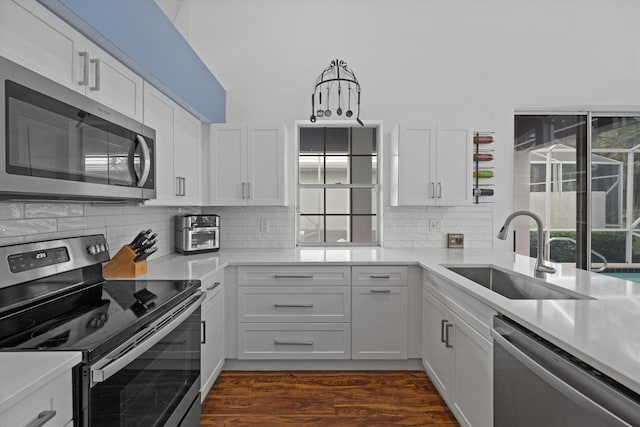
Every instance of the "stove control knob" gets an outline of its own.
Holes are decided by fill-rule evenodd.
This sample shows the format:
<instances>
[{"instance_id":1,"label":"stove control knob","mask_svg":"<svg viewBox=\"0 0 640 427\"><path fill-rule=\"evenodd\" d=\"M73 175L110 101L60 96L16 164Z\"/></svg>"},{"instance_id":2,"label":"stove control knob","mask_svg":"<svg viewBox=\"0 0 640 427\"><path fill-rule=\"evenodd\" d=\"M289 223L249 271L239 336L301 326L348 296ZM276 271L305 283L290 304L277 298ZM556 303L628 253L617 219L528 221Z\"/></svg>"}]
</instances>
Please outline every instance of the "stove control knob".
<instances>
[{"instance_id":1,"label":"stove control knob","mask_svg":"<svg viewBox=\"0 0 640 427\"><path fill-rule=\"evenodd\" d=\"M101 253L106 251L106 249L105 245L101 243L97 245L98 252Z\"/></svg>"},{"instance_id":2,"label":"stove control knob","mask_svg":"<svg viewBox=\"0 0 640 427\"><path fill-rule=\"evenodd\" d=\"M96 255L98 252L98 250L96 245L91 245L87 247L87 250L90 255Z\"/></svg>"}]
</instances>

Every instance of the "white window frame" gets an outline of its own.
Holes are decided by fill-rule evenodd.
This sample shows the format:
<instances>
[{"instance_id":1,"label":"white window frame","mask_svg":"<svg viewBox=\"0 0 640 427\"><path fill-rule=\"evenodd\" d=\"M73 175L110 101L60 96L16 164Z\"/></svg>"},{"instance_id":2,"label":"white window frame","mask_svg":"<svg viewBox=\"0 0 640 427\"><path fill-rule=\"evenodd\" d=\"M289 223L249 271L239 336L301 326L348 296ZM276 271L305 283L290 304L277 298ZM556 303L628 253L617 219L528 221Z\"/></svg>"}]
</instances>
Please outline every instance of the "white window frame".
<instances>
[{"instance_id":1,"label":"white window frame","mask_svg":"<svg viewBox=\"0 0 640 427\"><path fill-rule=\"evenodd\" d=\"M301 128L345 128L360 127L358 123L352 120L319 120L315 123L311 123L310 120L301 120L295 122L295 156L294 160L295 164L294 168L295 174L294 178L295 188L295 238L296 246L305 247L316 247L320 246L341 247L357 246L360 247L381 247L383 243L383 172L384 168L383 147L383 126L382 121L376 120L362 120L366 128L376 128L377 174L377 182L374 186L376 193L376 215L377 241L373 242L360 243L348 242L343 243L331 242L300 242L300 212L299 201L300 197L299 174L299 140ZM339 185L338 188L357 188L359 185Z\"/></svg>"}]
</instances>

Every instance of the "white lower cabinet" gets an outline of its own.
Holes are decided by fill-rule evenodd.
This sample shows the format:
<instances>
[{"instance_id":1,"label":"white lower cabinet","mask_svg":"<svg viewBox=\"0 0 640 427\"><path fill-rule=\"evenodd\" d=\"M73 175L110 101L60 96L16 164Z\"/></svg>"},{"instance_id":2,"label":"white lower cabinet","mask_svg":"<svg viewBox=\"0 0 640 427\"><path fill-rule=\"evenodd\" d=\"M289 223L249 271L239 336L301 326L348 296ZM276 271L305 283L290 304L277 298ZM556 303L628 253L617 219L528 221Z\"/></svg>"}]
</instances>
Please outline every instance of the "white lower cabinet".
<instances>
[{"instance_id":1,"label":"white lower cabinet","mask_svg":"<svg viewBox=\"0 0 640 427\"><path fill-rule=\"evenodd\" d=\"M350 359L350 325L346 323L309 323L305 324L279 323L243 323L238 325L238 359L259 359L263 360L274 359L309 359L314 360L337 359Z\"/></svg>"},{"instance_id":2,"label":"white lower cabinet","mask_svg":"<svg viewBox=\"0 0 640 427\"><path fill-rule=\"evenodd\" d=\"M407 309L408 301L407 286L360 286L352 288L352 359L407 359L407 338L408 316Z\"/></svg>"},{"instance_id":3,"label":"white lower cabinet","mask_svg":"<svg viewBox=\"0 0 640 427\"><path fill-rule=\"evenodd\" d=\"M201 399L203 402L209 391L215 382L221 371L225 360L224 316L224 285L220 279L216 279L204 289L208 294L202 306L201 317L202 324L201 369Z\"/></svg>"},{"instance_id":4,"label":"white lower cabinet","mask_svg":"<svg viewBox=\"0 0 640 427\"><path fill-rule=\"evenodd\" d=\"M304 360L349 359L351 355L351 269L347 266L243 266L238 268L237 283L238 359L269 360L295 359Z\"/></svg>"},{"instance_id":5,"label":"white lower cabinet","mask_svg":"<svg viewBox=\"0 0 640 427\"><path fill-rule=\"evenodd\" d=\"M492 350L492 343L439 300L426 289L423 292L423 363L428 375L462 426L488 427L493 425Z\"/></svg>"},{"instance_id":6,"label":"white lower cabinet","mask_svg":"<svg viewBox=\"0 0 640 427\"><path fill-rule=\"evenodd\" d=\"M70 370L56 377L42 386L36 391L23 400L10 407L4 412L0 413L0 425L5 426L29 426L58 427L73 426L72 375Z\"/></svg>"}]
</instances>

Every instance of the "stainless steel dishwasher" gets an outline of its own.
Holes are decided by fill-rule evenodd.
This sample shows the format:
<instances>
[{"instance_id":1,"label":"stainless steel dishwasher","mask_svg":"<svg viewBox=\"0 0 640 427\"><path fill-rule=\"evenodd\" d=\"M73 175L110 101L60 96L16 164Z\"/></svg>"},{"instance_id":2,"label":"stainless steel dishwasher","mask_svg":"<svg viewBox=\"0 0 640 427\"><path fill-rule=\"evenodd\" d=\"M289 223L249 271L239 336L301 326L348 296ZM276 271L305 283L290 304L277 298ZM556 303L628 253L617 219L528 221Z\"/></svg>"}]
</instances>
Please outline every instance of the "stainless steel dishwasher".
<instances>
[{"instance_id":1,"label":"stainless steel dishwasher","mask_svg":"<svg viewBox=\"0 0 640 427\"><path fill-rule=\"evenodd\" d=\"M494 427L560 426L565 427L640 426L640 395L622 385L585 363L506 317L498 316L494 318L494 326L491 332L494 340Z\"/></svg>"}]
</instances>

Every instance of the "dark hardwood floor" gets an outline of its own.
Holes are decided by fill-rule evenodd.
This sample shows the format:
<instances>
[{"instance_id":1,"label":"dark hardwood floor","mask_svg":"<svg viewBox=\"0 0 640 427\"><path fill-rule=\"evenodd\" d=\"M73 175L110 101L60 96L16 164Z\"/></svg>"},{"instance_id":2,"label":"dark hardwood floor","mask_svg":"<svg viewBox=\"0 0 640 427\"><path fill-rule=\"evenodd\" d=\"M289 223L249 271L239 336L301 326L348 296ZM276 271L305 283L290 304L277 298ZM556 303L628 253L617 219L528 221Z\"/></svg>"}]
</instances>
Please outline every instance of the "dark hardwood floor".
<instances>
[{"instance_id":1,"label":"dark hardwood floor","mask_svg":"<svg viewBox=\"0 0 640 427\"><path fill-rule=\"evenodd\" d=\"M207 427L222 426L259 426L263 427L282 426L358 426L367 427L390 426L459 426L425 373L417 371L225 371L220 376L204 402L202 409L201 426Z\"/></svg>"}]
</instances>

